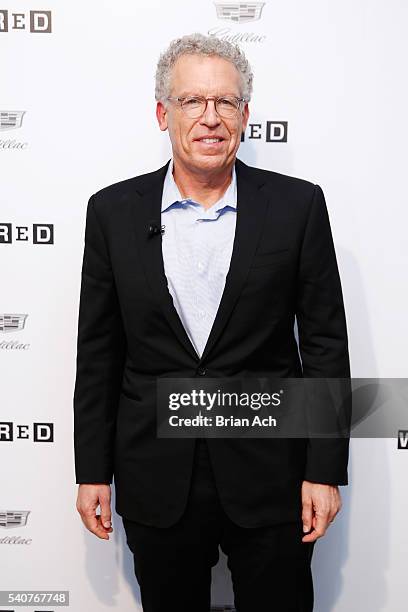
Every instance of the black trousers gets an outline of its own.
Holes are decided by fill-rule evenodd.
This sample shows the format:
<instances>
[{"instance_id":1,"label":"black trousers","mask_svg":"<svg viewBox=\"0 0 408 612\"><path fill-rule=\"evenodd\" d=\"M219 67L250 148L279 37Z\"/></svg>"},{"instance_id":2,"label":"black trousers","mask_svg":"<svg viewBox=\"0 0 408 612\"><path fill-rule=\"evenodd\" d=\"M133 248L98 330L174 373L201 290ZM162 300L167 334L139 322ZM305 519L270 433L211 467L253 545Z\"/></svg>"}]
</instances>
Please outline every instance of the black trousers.
<instances>
[{"instance_id":1,"label":"black trousers","mask_svg":"<svg viewBox=\"0 0 408 612\"><path fill-rule=\"evenodd\" d=\"M144 612L167 612L172 609L181 612L210 612L211 569L219 560L219 545L227 557L227 564L230 569L234 593L234 602L237 612L311 612L313 608L313 588L311 565L314 543L302 543L302 522L289 523L257 528L243 528L232 522L224 512L220 503L205 440L197 439L190 493L185 511L177 523L167 528L159 528L148 526L123 518L128 545L134 556L135 573L139 584Z\"/></svg>"}]
</instances>

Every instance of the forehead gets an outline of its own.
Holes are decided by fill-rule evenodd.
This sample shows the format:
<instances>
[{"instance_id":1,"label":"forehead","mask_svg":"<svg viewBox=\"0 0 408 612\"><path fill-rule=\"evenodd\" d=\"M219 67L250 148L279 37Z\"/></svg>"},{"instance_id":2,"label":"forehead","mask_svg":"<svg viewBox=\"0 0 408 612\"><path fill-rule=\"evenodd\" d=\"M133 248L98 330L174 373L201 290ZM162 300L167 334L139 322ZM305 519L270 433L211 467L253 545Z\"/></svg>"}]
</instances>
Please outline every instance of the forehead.
<instances>
[{"instance_id":1,"label":"forehead","mask_svg":"<svg viewBox=\"0 0 408 612\"><path fill-rule=\"evenodd\" d=\"M190 93L194 93L206 95L213 95L230 93L240 95L241 89L241 78L240 74L234 65L229 61L223 58L215 56L189 55L185 54L178 58L173 67L171 75L171 85L172 93L179 95Z\"/></svg>"}]
</instances>

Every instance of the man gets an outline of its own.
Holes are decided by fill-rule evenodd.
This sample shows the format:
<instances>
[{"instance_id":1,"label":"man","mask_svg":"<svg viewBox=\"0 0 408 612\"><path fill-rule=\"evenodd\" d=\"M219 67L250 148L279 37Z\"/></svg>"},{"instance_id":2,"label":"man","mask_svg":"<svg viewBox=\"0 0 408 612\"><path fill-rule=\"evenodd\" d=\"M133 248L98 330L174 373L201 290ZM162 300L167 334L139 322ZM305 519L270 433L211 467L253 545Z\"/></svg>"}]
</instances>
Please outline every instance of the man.
<instances>
[{"instance_id":1,"label":"man","mask_svg":"<svg viewBox=\"0 0 408 612\"><path fill-rule=\"evenodd\" d=\"M169 130L173 159L159 170L112 185L93 195L88 203L78 331L77 375L74 395L76 480L79 485L77 508L88 530L106 540L111 532L110 484L115 476L116 510L122 516L140 587L144 612L171 610L209 611L211 568L218 561L218 545L228 557L237 612L275 609L280 612L311 611L314 603L310 564L315 540L324 534L342 505L338 486L347 484L348 439L229 439L158 438L156 430L156 379L160 377L350 377L345 317L341 287L325 200L320 187L306 181L248 166L236 158L242 133L247 126L253 74L243 54L235 45L196 33L174 41L160 59L156 74L157 119L161 130ZM300 357L294 331L295 316L298 324Z\"/></svg>"}]
</instances>

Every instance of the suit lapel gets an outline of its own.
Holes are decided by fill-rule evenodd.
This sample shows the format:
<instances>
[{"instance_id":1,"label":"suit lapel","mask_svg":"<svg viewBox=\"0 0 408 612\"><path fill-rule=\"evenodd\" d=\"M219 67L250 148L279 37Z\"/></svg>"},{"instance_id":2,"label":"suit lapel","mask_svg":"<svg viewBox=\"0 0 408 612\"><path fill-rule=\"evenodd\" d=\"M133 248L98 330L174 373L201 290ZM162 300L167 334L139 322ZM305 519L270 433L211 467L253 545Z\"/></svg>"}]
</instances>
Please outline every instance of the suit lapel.
<instances>
[{"instance_id":1,"label":"suit lapel","mask_svg":"<svg viewBox=\"0 0 408 612\"><path fill-rule=\"evenodd\" d=\"M235 304L243 288L264 224L267 208L267 200L260 190L263 182L256 179L256 172L241 161L236 159L237 187L237 212L236 227L230 266L220 304L209 336L201 358L203 360L207 357L219 338L227 322Z\"/></svg>"},{"instance_id":2,"label":"suit lapel","mask_svg":"<svg viewBox=\"0 0 408 612\"><path fill-rule=\"evenodd\" d=\"M237 159L236 163L237 183L237 211L236 228L230 266L220 304L203 353L200 359L179 317L168 288L163 261L161 236L148 237L148 227L153 222L160 227L161 221L161 202L164 180L169 161L165 166L143 178L136 190L136 197L140 200L139 204L133 207L135 227L140 256L147 280L165 316L179 341L198 363L206 358L221 334L243 287L263 228L267 205L267 200L260 189L262 182L258 179L256 172Z\"/></svg>"},{"instance_id":3,"label":"suit lapel","mask_svg":"<svg viewBox=\"0 0 408 612\"><path fill-rule=\"evenodd\" d=\"M178 315L173 303L172 297L168 289L163 260L161 235L151 237L148 233L149 226L153 221L156 225L161 226L161 202L164 180L169 163L168 161L162 168L148 175L137 189L137 196L141 200L133 207L135 228L137 233L137 242L142 263L148 283L164 314L179 341L195 360L200 360Z\"/></svg>"}]
</instances>

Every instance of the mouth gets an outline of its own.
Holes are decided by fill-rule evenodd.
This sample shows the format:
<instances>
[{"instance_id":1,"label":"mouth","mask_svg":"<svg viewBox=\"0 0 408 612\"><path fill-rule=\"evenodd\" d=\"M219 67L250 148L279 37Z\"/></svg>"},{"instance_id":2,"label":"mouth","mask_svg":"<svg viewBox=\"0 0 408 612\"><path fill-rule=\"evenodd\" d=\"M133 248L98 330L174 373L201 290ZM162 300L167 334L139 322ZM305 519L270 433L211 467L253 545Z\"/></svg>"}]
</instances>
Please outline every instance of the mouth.
<instances>
[{"instance_id":1,"label":"mouth","mask_svg":"<svg viewBox=\"0 0 408 612\"><path fill-rule=\"evenodd\" d=\"M224 142L224 138L220 137L203 137L201 138L195 139L194 141L207 148L214 147L218 147Z\"/></svg>"}]
</instances>

